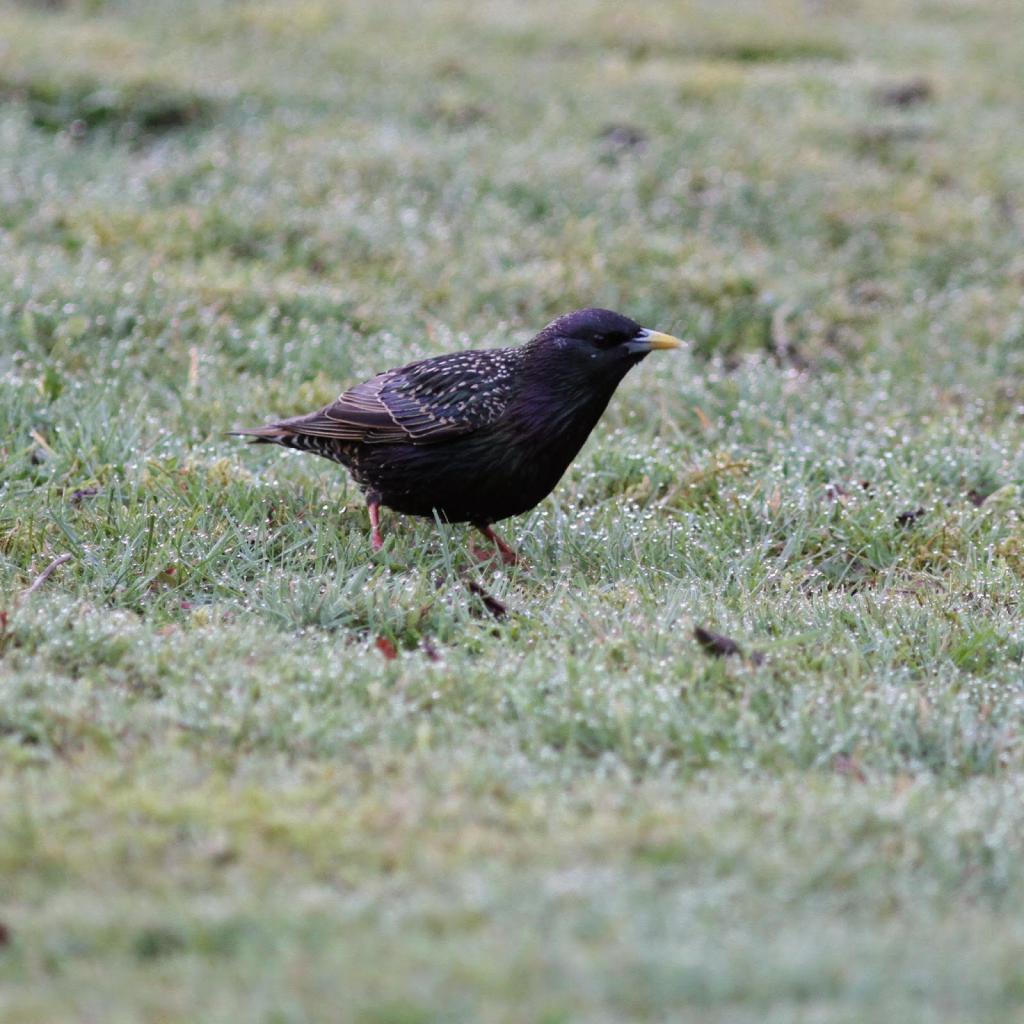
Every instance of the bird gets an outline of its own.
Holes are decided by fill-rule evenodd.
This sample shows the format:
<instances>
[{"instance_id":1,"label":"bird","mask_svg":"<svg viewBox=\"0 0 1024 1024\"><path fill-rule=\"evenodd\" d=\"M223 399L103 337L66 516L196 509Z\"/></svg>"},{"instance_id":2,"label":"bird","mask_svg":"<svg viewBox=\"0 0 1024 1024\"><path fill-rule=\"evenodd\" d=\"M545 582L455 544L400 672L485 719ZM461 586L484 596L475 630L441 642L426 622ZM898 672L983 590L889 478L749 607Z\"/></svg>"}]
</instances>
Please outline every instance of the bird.
<instances>
[{"instance_id":1,"label":"bird","mask_svg":"<svg viewBox=\"0 0 1024 1024\"><path fill-rule=\"evenodd\" d=\"M382 506L401 514L472 524L494 545L489 554L470 544L470 553L482 561L497 556L504 564L516 564L519 555L493 530L494 523L529 511L550 494L598 422L622 378L652 351L679 348L684 342L607 309L585 308L558 317L522 346L457 351L424 359L381 373L345 391L335 401L311 413L230 432L257 442L313 453L344 465L361 489L367 502L373 551L383 547L380 514Z\"/></svg>"}]
</instances>

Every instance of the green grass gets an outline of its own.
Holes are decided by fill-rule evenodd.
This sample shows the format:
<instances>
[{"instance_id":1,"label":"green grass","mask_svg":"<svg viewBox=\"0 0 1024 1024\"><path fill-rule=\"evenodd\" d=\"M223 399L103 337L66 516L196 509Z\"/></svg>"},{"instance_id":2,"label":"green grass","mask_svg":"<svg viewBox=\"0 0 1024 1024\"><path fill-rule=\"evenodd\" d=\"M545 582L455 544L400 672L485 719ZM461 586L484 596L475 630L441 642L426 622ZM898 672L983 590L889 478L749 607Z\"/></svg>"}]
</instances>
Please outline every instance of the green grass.
<instances>
[{"instance_id":1,"label":"green grass","mask_svg":"<svg viewBox=\"0 0 1024 1024\"><path fill-rule=\"evenodd\" d=\"M0 63L0 924L0 1017L6 1022L609 1022L1011 1022L1024 1015L1024 306L1023 35L1011 0L841 4L644 2L235 2L81 2L5 5ZM225 430L309 409L373 372L428 353L526 339L556 313L602 304L694 341L684 354L656 354L626 380L600 427L550 500L504 529L528 561L513 571L472 565L462 529L386 516L387 547L371 555L363 503L339 469L314 458L241 446ZM746 656L714 659L693 638L695 625L734 637ZM885 105L894 85L926 81L918 102ZM465 582L473 579L510 608L498 621ZM59 555L71 556L31 593L25 591Z\"/></svg>"}]
</instances>

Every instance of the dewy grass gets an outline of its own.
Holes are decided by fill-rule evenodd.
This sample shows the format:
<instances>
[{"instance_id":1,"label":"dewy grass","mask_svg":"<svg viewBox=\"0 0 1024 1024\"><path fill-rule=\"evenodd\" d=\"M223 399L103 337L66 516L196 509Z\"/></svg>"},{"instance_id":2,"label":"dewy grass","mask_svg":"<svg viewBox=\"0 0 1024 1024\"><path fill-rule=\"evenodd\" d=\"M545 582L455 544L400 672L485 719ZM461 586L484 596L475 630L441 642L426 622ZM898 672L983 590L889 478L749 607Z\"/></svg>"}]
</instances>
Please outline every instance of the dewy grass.
<instances>
[{"instance_id":1,"label":"dewy grass","mask_svg":"<svg viewBox=\"0 0 1024 1024\"><path fill-rule=\"evenodd\" d=\"M741 5L728 14L660 0L628 10L595 4L147 3L5 5L0 104L0 1011L5 1021L723 1021L1017 1021L1024 1010L1024 704L1022 682L1024 316L1020 300L1024 146L1018 129L1024 46L1015 5L988 0L963 17L932 5ZM389 516L385 550L371 554L363 501L338 468L311 458L243 447L224 435L232 427L305 411L382 368L456 348L524 341L557 312L600 304L694 341L690 351L635 371L552 497L504 529L526 559L516 569L480 569L464 553L464 529ZM742 653L715 658L693 638L696 625L732 639ZM879 100L910 80L929 86L912 105ZM146 128L159 104L194 113Z\"/></svg>"}]
</instances>

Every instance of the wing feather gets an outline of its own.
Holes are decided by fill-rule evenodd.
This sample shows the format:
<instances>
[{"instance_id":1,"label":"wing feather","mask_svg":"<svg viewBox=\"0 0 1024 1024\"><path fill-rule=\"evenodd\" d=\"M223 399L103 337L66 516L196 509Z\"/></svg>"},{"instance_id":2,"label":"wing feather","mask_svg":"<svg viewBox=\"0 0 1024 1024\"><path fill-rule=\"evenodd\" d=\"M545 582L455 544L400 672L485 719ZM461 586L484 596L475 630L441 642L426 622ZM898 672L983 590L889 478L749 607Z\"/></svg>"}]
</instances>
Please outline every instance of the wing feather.
<instances>
[{"instance_id":1,"label":"wing feather","mask_svg":"<svg viewBox=\"0 0 1024 1024\"><path fill-rule=\"evenodd\" d=\"M405 441L419 444L436 443L483 428L499 418L514 393L519 349L453 352L383 373L344 392L337 400L314 413L273 424L292 433L363 443L391 443Z\"/></svg>"}]
</instances>

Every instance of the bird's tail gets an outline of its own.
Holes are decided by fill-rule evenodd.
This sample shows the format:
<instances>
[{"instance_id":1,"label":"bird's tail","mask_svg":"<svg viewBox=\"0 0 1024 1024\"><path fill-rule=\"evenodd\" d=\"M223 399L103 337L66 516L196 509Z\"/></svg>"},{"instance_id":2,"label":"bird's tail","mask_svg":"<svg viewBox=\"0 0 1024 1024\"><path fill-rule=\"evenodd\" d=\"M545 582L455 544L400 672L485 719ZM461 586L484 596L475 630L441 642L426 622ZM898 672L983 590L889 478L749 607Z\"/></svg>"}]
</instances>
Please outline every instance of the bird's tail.
<instances>
[{"instance_id":1,"label":"bird's tail","mask_svg":"<svg viewBox=\"0 0 1024 1024\"><path fill-rule=\"evenodd\" d=\"M256 428L243 428L228 432L228 436L237 436L246 437L250 443L280 443L292 433L281 426L272 424L267 426Z\"/></svg>"}]
</instances>

